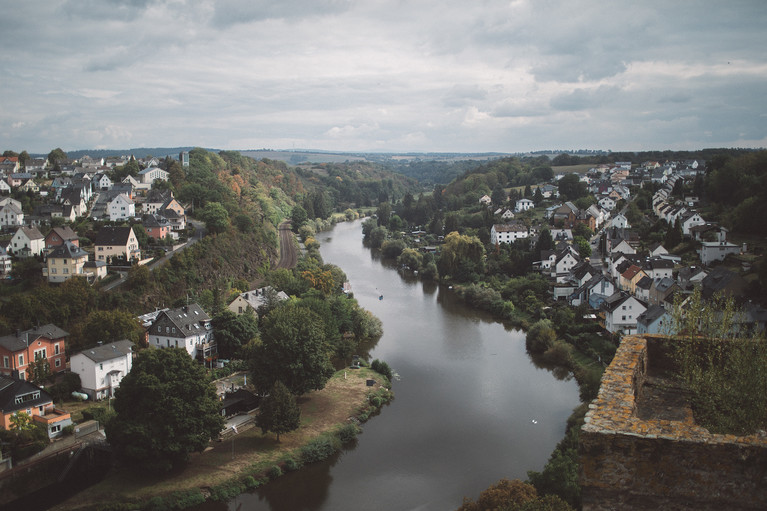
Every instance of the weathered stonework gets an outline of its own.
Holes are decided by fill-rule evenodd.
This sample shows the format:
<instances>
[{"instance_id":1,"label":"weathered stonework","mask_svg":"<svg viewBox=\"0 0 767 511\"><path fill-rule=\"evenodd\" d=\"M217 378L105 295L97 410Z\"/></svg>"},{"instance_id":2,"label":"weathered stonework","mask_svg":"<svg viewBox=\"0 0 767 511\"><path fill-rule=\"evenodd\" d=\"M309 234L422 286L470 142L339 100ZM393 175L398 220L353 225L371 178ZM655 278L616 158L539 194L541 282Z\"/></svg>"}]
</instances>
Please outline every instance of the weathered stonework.
<instances>
[{"instance_id":1,"label":"weathered stonework","mask_svg":"<svg viewBox=\"0 0 767 511\"><path fill-rule=\"evenodd\" d=\"M767 509L767 435L757 434L746 436L712 434L706 429L695 424L692 413L685 399L679 399L679 392L668 392L669 382L656 377L655 367L664 364L662 346L670 340L661 336L635 336L625 336L612 362L604 374L597 399L590 405L580 437L581 480L584 510L632 509L639 510L671 509L720 510L744 510Z\"/></svg>"}]
</instances>

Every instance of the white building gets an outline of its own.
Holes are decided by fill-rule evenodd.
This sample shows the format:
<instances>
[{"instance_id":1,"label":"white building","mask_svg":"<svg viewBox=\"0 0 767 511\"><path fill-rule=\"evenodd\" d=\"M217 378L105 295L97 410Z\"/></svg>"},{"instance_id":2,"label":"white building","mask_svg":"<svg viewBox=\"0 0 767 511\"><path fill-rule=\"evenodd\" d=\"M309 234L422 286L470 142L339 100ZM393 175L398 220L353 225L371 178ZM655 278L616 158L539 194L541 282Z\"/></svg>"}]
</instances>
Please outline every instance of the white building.
<instances>
[{"instance_id":1,"label":"white building","mask_svg":"<svg viewBox=\"0 0 767 511\"><path fill-rule=\"evenodd\" d=\"M522 198L524 199L517 200L515 210L518 212L526 211L534 208L536 206L532 200L526 198Z\"/></svg>"},{"instance_id":2,"label":"white building","mask_svg":"<svg viewBox=\"0 0 767 511\"><path fill-rule=\"evenodd\" d=\"M173 347L185 349L193 358L208 358L216 353L211 319L197 303L178 308L161 311L148 329L147 334L148 346L155 348L166 348Z\"/></svg>"},{"instance_id":3,"label":"white building","mask_svg":"<svg viewBox=\"0 0 767 511\"><path fill-rule=\"evenodd\" d=\"M126 194L119 194L108 204L107 211L110 221L116 221L127 220L136 216L135 211L135 204Z\"/></svg>"},{"instance_id":4,"label":"white building","mask_svg":"<svg viewBox=\"0 0 767 511\"><path fill-rule=\"evenodd\" d=\"M491 229L491 243L494 245L504 243L509 244L519 239L528 238L529 234L527 227L521 224L494 224Z\"/></svg>"},{"instance_id":5,"label":"white building","mask_svg":"<svg viewBox=\"0 0 767 511\"><path fill-rule=\"evenodd\" d=\"M71 371L80 375L82 391L94 400L98 400L114 396L115 389L119 387L121 380L132 369L133 347L132 342L124 340L111 343L84 350L71 356L70 363Z\"/></svg>"},{"instance_id":6,"label":"white building","mask_svg":"<svg viewBox=\"0 0 767 511\"><path fill-rule=\"evenodd\" d=\"M143 184L151 184L155 182L155 180L167 181L169 177L169 173L168 172L157 167L149 167L139 172L139 178Z\"/></svg>"}]
</instances>

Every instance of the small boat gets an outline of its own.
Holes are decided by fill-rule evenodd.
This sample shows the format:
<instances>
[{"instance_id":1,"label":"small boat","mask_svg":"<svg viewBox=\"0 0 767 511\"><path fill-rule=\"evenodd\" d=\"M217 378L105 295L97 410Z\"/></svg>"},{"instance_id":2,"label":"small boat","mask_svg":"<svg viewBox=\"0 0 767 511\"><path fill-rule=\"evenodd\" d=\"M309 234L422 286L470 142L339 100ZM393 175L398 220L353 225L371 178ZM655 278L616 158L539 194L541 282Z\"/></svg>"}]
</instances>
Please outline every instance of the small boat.
<instances>
[{"instance_id":1,"label":"small boat","mask_svg":"<svg viewBox=\"0 0 767 511\"><path fill-rule=\"evenodd\" d=\"M383 294L382 294L380 295L379 296L379 300L383 300Z\"/></svg>"}]
</instances>

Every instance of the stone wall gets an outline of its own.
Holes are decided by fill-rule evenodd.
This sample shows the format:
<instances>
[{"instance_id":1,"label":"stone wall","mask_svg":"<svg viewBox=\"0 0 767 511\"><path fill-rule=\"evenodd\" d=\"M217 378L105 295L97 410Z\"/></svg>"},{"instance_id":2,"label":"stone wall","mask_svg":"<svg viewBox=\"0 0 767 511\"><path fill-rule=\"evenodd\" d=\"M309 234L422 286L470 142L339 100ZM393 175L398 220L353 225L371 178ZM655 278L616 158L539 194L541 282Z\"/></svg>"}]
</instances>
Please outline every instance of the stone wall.
<instances>
[{"instance_id":1,"label":"stone wall","mask_svg":"<svg viewBox=\"0 0 767 511\"><path fill-rule=\"evenodd\" d=\"M642 400L651 401L651 394L667 392L670 383L659 383L653 374L647 373L653 364L652 354L663 352L654 345L665 341L661 336L626 336L623 340L612 363L604 374L597 399L590 405L580 437L581 480L584 510L630 509L643 510L657 509L736 510L767 509L767 437L764 433L747 436L717 435L695 424L689 405L680 405L678 400L655 400L651 411Z\"/></svg>"}]
</instances>

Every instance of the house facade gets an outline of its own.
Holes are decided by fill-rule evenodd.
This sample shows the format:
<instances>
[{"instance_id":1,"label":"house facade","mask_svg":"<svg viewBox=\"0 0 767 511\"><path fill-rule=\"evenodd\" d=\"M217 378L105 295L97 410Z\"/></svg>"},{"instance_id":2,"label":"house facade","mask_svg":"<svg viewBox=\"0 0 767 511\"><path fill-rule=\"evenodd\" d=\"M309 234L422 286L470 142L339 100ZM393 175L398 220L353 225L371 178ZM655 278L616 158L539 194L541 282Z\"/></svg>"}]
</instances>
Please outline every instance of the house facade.
<instances>
[{"instance_id":1,"label":"house facade","mask_svg":"<svg viewBox=\"0 0 767 511\"><path fill-rule=\"evenodd\" d=\"M137 238L131 227L111 227L107 226L101 228L98 232L94 242L95 260L100 261L108 262L121 261L127 262L140 259L140 252Z\"/></svg>"},{"instance_id":2,"label":"house facade","mask_svg":"<svg viewBox=\"0 0 767 511\"><path fill-rule=\"evenodd\" d=\"M157 167L149 167L139 172L139 178L142 184L151 184L155 182L155 180L166 181L168 180L169 174L168 172Z\"/></svg>"},{"instance_id":3,"label":"house facade","mask_svg":"<svg viewBox=\"0 0 767 511\"><path fill-rule=\"evenodd\" d=\"M127 220L135 217L135 204L126 194L119 194L110 201L107 206L107 212L108 216L111 221L118 221Z\"/></svg>"},{"instance_id":4,"label":"house facade","mask_svg":"<svg viewBox=\"0 0 767 511\"><path fill-rule=\"evenodd\" d=\"M32 417L33 421L45 424L50 439L61 435L64 427L73 424L69 413L55 409L51 395L44 390L27 381L0 375L0 412L2 422L0 426L7 430L12 428L12 417L18 413L23 412Z\"/></svg>"},{"instance_id":5,"label":"house facade","mask_svg":"<svg viewBox=\"0 0 767 511\"><path fill-rule=\"evenodd\" d=\"M27 257L40 256L44 250L44 237L36 227L26 227L22 226L15 232L7 248L16 256L22 258Z\"/></svg>"},{"instance_id":6,"label":"house facade","mask_svg":"<svg viewBox=\"0 0 767 511\"><path fill-rule=\"evenodd\" d=\"M29 379L31 370L30 366L37 358L46 358L50 365L50 369L53 374L66 370L65 349L65 340L70 334L53 324L46 325L0 337L0 374L11 376L17 370L20 379Z\"/></svg>"},{"instance_id":7,"label":"house facade","mask_svg":"<svg viewBox=\"0 0 767 511\"><path fill-rule=\"evenodd\" d=\"M114 396L114 392L119 386L122 379L132 369L133 353L133 345L131 341L122 340L116 342L100 345L75 354L70 357L70 365L71 371L80 375L82 392L86 393L91 399L96 401Z\"/></svg>"},{"instance_id":8,"label":"house facade","mask_svg":"<svg viewBox=\"0 0 767 511\"><path fill-rule=\"evenodd\" d=\"M14 204L6 204L0 208L0 228L6 229L19 227L24 225L24 214L22 210Z\"/></svg>"},{"instance_id":9,"label":"house facade","mask_svg":"<svg viewBox=\"0 0 767 511\"><path fill-rule=\"evenodd\" d=\"M147 341L149 346L155 348L168 348L172 347L185 349L189 355L196 359L207 359L216 355L216 350L211 319L197 303L178 308L161 311L148 329L147 334Z\"/></svg>"},{"instance_id":10,"label":"house facade","mask_svg":"<svg viewBox=\"0 0 767 511\"><path fill-rule=\"evenodd\" d=\"M527 238L529 235L527 227L521 224L494 224L491 229L490 235L492 244L494 245L503 243L508 244L520 239Z\"/></svg>"},{"instance_id":11,"label":"house facade","mask_svg":"<svg viewBox=\"0 0 767 511\"><path fill-rule=\"evenodd\" d=\"M88 253L83 250L69 241L65 241L62 245L56 247L46 256L46 265L43 269L43 275L51 283L62 283L72 277L92 277L92 274L86 273L85 268L85 264L88 258Z\"/></svg>"},{"instance_id":12,"label":"house facade","mask_svg":"<svg viewBox=\"0 0 767 511\"><path fill-rule=\"evenodd\" d=\"M74 245L79 247L79 238L75 231L70 226L62 226L58 227L54 227L44 238L45 249L50 250L63 244L68 241Z\"/></svg>"},{"instance_id":13,"label":"house facade","mask_svg":"<svg viewBox=\"0 0 767 511\"><path fill-rule=\"evenodd\" d=\"M621 332L625 335L635 334L637 330L637 318L648 309L645 304L635 297L626 293L618 292L605 300L601 307L604 314L605 324L605 328L608 332L613 333Z\"/></svg>"}]
</instances>

